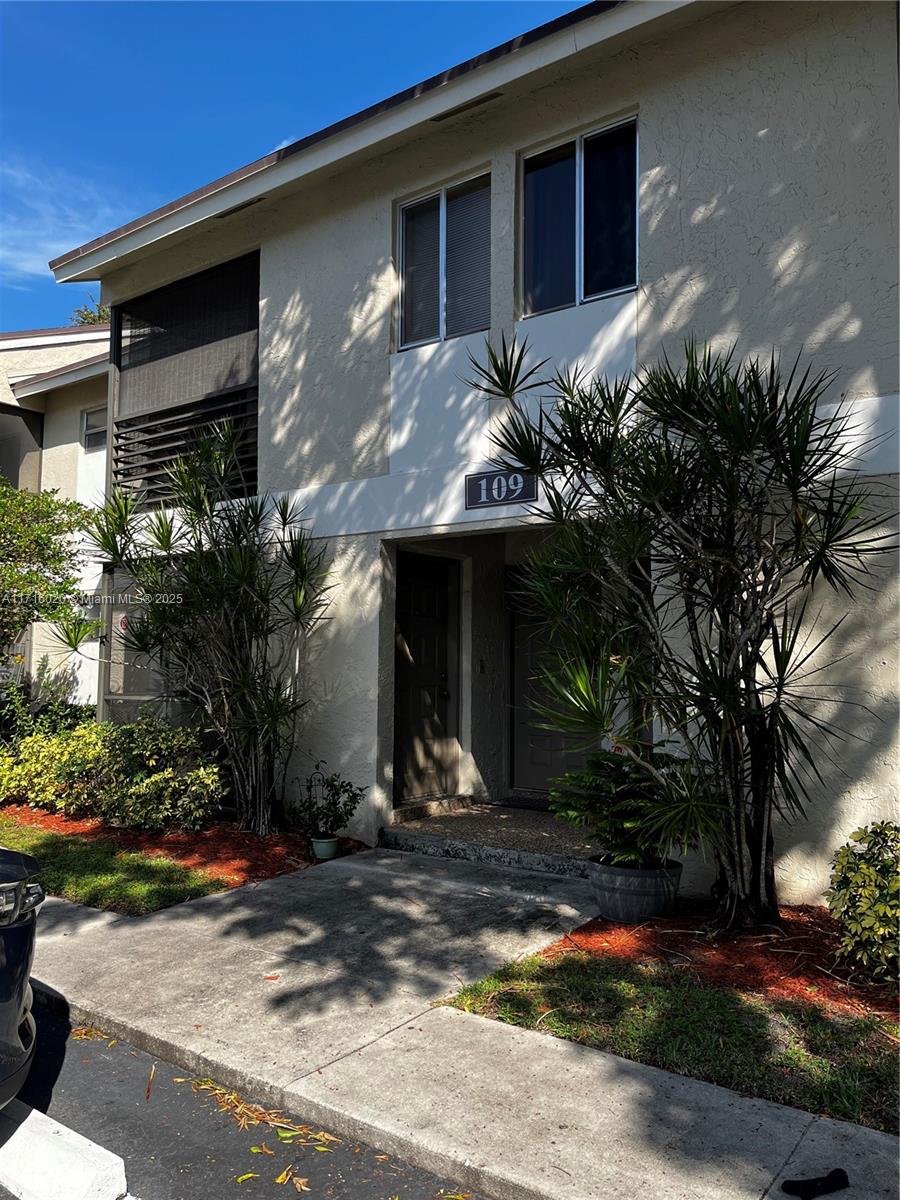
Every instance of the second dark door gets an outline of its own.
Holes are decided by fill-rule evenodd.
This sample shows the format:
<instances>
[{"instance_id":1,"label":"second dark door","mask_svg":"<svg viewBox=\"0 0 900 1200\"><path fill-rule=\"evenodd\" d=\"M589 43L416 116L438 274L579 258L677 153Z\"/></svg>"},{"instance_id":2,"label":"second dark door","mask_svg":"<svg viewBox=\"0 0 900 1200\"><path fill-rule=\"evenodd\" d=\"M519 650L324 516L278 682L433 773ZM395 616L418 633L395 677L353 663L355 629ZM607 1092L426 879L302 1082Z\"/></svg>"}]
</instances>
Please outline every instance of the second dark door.
<instances>
[{"instance_id":1,"label":"second dark door","mask_svg":"<svg viewBox=\"0 0 900 1200\"><path fill-rule=\"evenodd\" d=\"M458 647L459 599L459 567L456 561L400 551L397 560L397 587L395 640L394 783L395 799L400 802L426 796L455 795L459 787L459 676Z\"/></svg>"}]
</instances>

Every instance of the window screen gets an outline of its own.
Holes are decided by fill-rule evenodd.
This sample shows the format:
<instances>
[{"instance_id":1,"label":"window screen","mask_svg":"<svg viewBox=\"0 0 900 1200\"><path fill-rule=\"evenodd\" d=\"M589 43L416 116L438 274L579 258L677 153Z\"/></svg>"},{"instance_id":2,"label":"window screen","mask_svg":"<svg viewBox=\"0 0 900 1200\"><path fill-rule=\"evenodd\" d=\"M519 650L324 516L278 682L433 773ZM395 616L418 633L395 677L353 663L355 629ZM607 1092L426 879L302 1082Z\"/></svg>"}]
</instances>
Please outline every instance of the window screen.
<instances>
[{"instance_id":1,"label":"window screen","mask_svg":"<svg viewBox=\"0 0 900 1200\"><path fill-rule=\"evenodd\" d=\"M116 342L113 361L118 371L118 417L183 403L239 387L257 385L259 290L259 255L253 253L130 300L116 307Z\"/></svg>"},{"instance_id":2,"label":"window screen","mask_svg":"<svg viewBox=\"0 0 900 1200\"><path fill-rule=\"evenodd\" d=\"M585 139L583 175L584 183L584 228L583 233L584 267L583 295L590 296L633 285L636 280L636 126L629 123Z\"/></svg>"},{"instance_id":3,"label":"window screen","mask_svg":"<svg viewBox=\"0 0 900 1200\"><path fill-rule=\"evenodd\" d=\"M575 231L576 143L572 142L524 160L524 223L523 258L524 312L531 314L575 303L576 298Z\"/></svg>"},{"instance_id":4,"label":"window screen","mask_svg":"<svg viewBox=\"0 0 900 1200\"><path fill-rule=\"evenodd\" d=\"M490 177L486 175L446 192L446 299L445 332L448 337L487 329L490 325L490 252L491 242L490 219Z\"/></svg>"},{"instance_id":5,"label":"window screen","mask_svg":"<svg viewBox=\"0 0 900 1200\"><path fill-rule=\"evenodd\" d=\"M402 289L401 342L408 345L440 337L440 195L425 200L402 209L402 254L403 270Z\"/></svg>"}]
</instances>

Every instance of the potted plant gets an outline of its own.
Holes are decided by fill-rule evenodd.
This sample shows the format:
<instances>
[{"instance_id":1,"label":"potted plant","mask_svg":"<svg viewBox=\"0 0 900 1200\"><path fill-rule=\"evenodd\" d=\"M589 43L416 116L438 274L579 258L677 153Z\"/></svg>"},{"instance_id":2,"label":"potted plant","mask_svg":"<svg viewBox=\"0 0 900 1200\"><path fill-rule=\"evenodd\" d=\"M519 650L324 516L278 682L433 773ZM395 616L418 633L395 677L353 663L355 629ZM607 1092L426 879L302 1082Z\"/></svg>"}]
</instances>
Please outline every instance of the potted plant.
<instances>
[{"instance_id":1,"label":"potted plant","mask_svg":"<svg viewBox=\"0 0 900 1200\"><path fill-rule=\"evenodd\" d=\"M682 872L682 863L669 857L672 846L678 843L684 851L694 846L701 847L714 836L719 810L687 763L673 755L650 749L643 760L622 750L593 751L586 756L584 770L572 771L557 779L550 795L551 808L558 816L578 826L590 828L603 850L591 860L590 876L601 916L619 923L634 924L665 913L673 908Z\"/></svg>"},{"instance_id":2,"label":"potted plant","mask_svg":"<svg viewBox=\"0 0 900 1200\"><path fill-rule=\"evenodd\" d=\"M299 805L298 817L300 825L310 839L315 857L319 861L325 861L334 857L338 847L337 832L348 824L368 789L359 787L335 772L326 775L323 770L326 765L325 761L317 761L313 773L307 777Z\"/></svg>"}]
</instances>

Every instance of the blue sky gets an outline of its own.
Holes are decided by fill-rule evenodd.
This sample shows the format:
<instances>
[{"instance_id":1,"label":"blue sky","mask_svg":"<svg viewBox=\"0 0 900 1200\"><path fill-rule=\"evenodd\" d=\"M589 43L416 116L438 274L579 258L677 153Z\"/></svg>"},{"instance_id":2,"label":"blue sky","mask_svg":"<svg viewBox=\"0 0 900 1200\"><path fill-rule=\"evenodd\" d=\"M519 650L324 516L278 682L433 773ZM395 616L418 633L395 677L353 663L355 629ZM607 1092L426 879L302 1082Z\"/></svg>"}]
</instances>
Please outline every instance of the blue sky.
<instances>
[{"instance_id":1,"label":"blue sky","mask_svg":"<svg viewBox=\"0 0 900 1200\"><path fill-rule=\"evenodd\" d=\"M347 2L117 2L1 3L0 17L0 330L66 325L73 308L85 301L92 285L56 285L46 266L47 260L274 149L581 4L538 0Z\"/></svg>"}]
</instances>

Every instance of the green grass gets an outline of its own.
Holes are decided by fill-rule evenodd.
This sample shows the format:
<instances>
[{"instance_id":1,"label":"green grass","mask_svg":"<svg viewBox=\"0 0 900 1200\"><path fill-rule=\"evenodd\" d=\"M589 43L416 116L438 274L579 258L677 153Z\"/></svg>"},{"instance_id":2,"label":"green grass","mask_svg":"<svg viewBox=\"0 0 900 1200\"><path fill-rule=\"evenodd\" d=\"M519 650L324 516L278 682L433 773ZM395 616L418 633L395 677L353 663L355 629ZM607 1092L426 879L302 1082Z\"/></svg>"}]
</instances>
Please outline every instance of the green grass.
<instances>
[{"instance_id":1,"label":"green grass","mask_svg":"<svg viewBox=\"0 0 900 1200\"><path fill-rule=\"evenodd\" d=\"M810 1005L750 996L708 985L682 969L572 951L551 960L535 956L510 965L465 989L451 1002L461 1009L541 1031L683 1075L723 1085L740 1093L893 1132L897 1127L896 1038L899 1026L877 1018L838 1014Z\"/></svg>"},{"instance_id":2,"label":"green grass","mask_svg":"<svg viewBox=\"0 0 900 1200\"><path fill-rule=\"evenodd\" d=\"M0 815L0 845L33 855L42 865L41 883L48 894L98 908L133 915L149 913L176 903L223 890L224 883L205 872L188 868L167 859L118 849L113 842L85 840L75 835L60 835L17 823L14 819Z\"/></svg>"}]
</instances>

